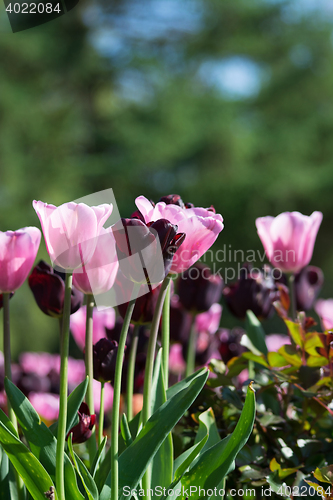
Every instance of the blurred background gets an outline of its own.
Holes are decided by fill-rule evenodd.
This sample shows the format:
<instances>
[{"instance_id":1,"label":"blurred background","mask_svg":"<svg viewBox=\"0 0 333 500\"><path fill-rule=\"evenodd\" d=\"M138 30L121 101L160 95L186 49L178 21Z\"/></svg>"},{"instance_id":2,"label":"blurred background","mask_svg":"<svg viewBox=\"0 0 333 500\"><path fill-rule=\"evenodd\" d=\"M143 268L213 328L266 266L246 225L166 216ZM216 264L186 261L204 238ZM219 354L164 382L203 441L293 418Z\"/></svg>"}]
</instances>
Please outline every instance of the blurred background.
<instances>
[{"instance_id":1,"label":"blurred background","mask_svg":"<svg viewBox=\"0 0 333 500\"><path fill-rule=\"evenodd\" d=\"M31 204L33 198L57 205L108 188L113 189L122 217L129 216L135 209L134 198L141 194L156 201L163 195L177 192L186 201L205 207L212 205L224 216L225 227L213 249L263 250L254 223L256 217L297 210L309 216L315 210L323 211L324 216L315 247L312 263L324 269L325 281L321 297L333 297L332 225L333 221L333 4L330 0L125 0L82 0L69 14L41 26L20 33L0 32L0 229L4 231L31 225L41 226ZM24 350L58 350L58 322L40 312L26 283L11 300L13 318L12 335L14 357ZM225 312L221 325L228 326L238 323ZM225 261L216 265L219 271L238 263ZM267 331L274 331L281 324L275 320L267 324ZM43 239L38 257L48 259ZM5 24L5 11L1 8L0 27Z\"/></svg>"}]
</instances>

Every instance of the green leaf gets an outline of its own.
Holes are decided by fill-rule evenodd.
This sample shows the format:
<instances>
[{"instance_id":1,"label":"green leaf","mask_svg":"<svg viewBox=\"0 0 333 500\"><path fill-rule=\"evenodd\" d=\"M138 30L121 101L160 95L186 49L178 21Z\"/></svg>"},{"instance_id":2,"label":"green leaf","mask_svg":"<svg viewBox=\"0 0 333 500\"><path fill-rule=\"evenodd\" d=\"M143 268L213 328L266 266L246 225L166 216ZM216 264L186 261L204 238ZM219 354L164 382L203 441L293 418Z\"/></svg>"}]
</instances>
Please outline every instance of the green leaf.
<instances>
[{"instance_id":1,"label":"green leaf","mask_svg":"<svg viewBox=\"0 0 333 500\"><path fill-rule=\"evenodd\" d=\"M109 448L105 456L100 462L100 466L95 476L95 480L100 492L106 482L108 476L110 471L111 457L111 448ZM140 413L138 413L128 424L131 436L137 436L140 423ZM119 457L127 447L124 440L124 439L121 433L119 436Z\"/></svg>"},{"instance_id":2,"label":"green leaf","mask_svg":"<svg viewBox=\"0 0 333 500\"><path fill-rule=\"evenodd\" d=\"M243 358L253 361L257 363L266 367L268 367L269 366L266 360L265 359L264 355L258 356L251 352L246 352L242 354Z\"/></svg>"},{"instance_id":3,"label":"green leaf","mask_svg":"<svg viewBox=\"0 0 333 500\"><path fill-rule=\"evenodd\" d=\"M302 338L302 328L300 324L298 323L293 322L289 320L285 319L285 323L292 338L297 346L303 347L304 346L304 342Z\"/></svg>"},{"instance_id":4,"label":"green leaf","mask_svg":"<svg viewBox=\"0 0 333 500\"><path fill-rule=\"evenodd\" d=\"M104 450L106 445L107 439L106 435L99 446L92 463L91 468L91 474L94 479L95 477L97 469L98 471L98 466L100 462L103 455Z\"/></svg>"},{"instance_id":5,"label":"green leaf","mask_svg":"<svg viewBox=\"0 0 333 500\"><path fill-rule=\"evenodd\" d=\"M326 357L322 356L309 356L306 362L307 366L312 367L320 367L328 365L329 360Z\"/></svg>"},{"instance_id":6,"label":"green leaf","mask_svg":"<svg viewBox=\"0 0 333 500\"><path fill-rule=\"evenodd\" d=\"M198 371L197 371L168 388L166 392L167 400L171 399L172 397L176 395L181 391L187 388L191 382L191 381L196 380L198 375Z\"/></svg>"},{"instance_id":7,"label":"green leaf","mask_svg":"<svg viewBox=\"0 0 333 500\"><path fill-rule=\"evenodd\" d=\"M228 371L227 376L230 378L234 377L240 374L243 370L248 368L248 361L244 358L242 356L238 357L235 357L228 361L227 365L228 369Z\"/></svg>"},{"instance_id":8,"label":"green leaf","mask_svg":"<svg viewBox=\"0 0 333 500\"><path fill-rule=\"evenodd\" d=\"M127 498L124 494L124 486L132 489L136 488L139 482L156 453L166 437L178 421L193 402L206 382L208 375L208 369L204 368L187 378L187 382L182 384L183 389L177 392L169 399L152 415L133 442L122 454L119 458L119 499ZM110 473L100 495L100 500L109 500L110 496L110 481L111 477Z\"/></svg>"},{"instance_id":9,"label":"green leaf","mask_svg":"<svg viewBox=\"0 0 333 500\"><path fill-rule=\"evenodd\" d=\"M172 484L168 489L172 488L175 484L179 482L181 478L186 471L202 449L208 439L208 429L206 428L207 434L197 443L184 452L175 460L174 465L175 467L174 480Z\"/></svg>"},{"instance_id":10,"label":"green leaf","mask_svg":"<svg viewBox=\"0 0 333 500\"><path fill-rule=\"evenodd\" d=\"M13 466L10 461L6 453L1 449L1 453L0 476L0 500L18 500L18 496L16 484L15 475L13 468Z\"/></svg>"},{"instance_id":11,"label":"green leaf","mask_svg":"<svg viewBox=\"0 0 333 500\"><path fill-rule=\"evenodd\" d=\"M126 445L127 448L133 441L130 430L128 424L126 414L124 414L122 415L121 424L121 435L123 438Z\"/></svg>"},{"instance_id":12,"label":"green leaf","mask_svg":"<svg viewBox=\"0 0 333 500\"><path fill-rule=\"evenodd\" d=\"M206 490L213 489L219 485L221 481L233 467L234 461L238 453L247 441L252 431L255 415L255 400L254 391L250 383L248 388L245 403L240 417L234 432L229 436L205 451L192 469L183 476L181 483L184 488L184 495L180 496L185 499L191 486L191 500L196 500L200 498L199 491L199 487ZM196 491L192 490L196 487Z\"/></svg>"},{"instance_id":13,"label":"green leaf","mask_svg":"<svg viewBox=\"0 0 333 500\"><path fill-rule=\"evenodd\" d=\"M314 356L318 356L317 348L321 348L325 347L322 340L317 332L311 332L307 334L306 333L304 349L307 353Z\"/></svg>"},{"instance_id":14,"label":"green leaf","mask_svg":"<svg viewBox=\"0 0 333 500\"><path fill-rule=\"evenodd\" d=\"M283 345L280 349L279 347L278 353L285 358L288 362L290 364L299 368L302 364L302 360L300 355L295 347L291 345Z\"/></svg>"},{"instance_id":15,"label":"green leaf","mask_svg":"<svg viewBox=\"0 0 333 500\"><path fill-rule=\"evenodd\" d=\"M285 366L289 364L287 360L280 354L276 352L268 352L267 358L268 358L269 365L274 368L284 367Z\"/></svg>"},{"instance_id":16,"label":"green leaf","mask_svg":"<svg viewBox=\"0 0 333 500\"><path fill-rule=\"evenodd\" d=\"M175 471L173 483L169 487L168 489L173 489L181 479L189 467L193 467L200 455L208 448L221 441L216 425L215 418L212 409L210 408L199 415L198 419L199 423L199 428L195 439L195 443L191 448L187 450L175 460L174 465Z\"/></svg>"},{"instance_id":17,"label":"green leaf","mask_svg":"<svg viewBox=\"0 0 333 500\"><path fill-rule=\"evenodd\" d=\"M171 483L173 470L173 445L171 433L169 433L156 453L152 461L151 486L154 490L155 486L166 487ZM152 391L154 395L153 399L152 413L155 413L166 401L166 393L163 379L161 358L162 354L162 349L159 349L155 363L155 370L153 378Z\"/></svg>"},{"instance_id":18,"label":"green leaf","mask_svg":"<svg viewBox=\"0 0 333 500\"><path fill-rule=\"evenodd\" d=\"M85 396L88 384L88 376L86 379L77 386L68 397L67 402L67 412L66 435L67 435L69 431L72 427L78 423L78 411L81 404ZM58 422L56 422L49 427L49 428L56 438L57 436L58 426Z\"/></svg>"},{"instance_id":19,"label":"green leaf","mask_svg":"<svg viewBox=\"0 0 333 500\"><path fill-rule=\"evenodd\" d=\"M72 434L70 434L68 438L68 445L71 456L76 470L80 477L85 490L89 500L98 500L99 498L97 487L93 479L88 470L84 464L75 452L74 453L72 442Z\"/></svg>"},{"instance_id":20,"label":"green leaf","mask_svg":"<svg viewBox=\"0 0 333 500\"><path fill-rule=\"evenodd\" d=\"M319 469L318 467L315 469L314 476L319 481L328 483L333 484L333 465L330 465Z\"/></svg>"},{"instance_id":21,"label":"green leaf","mask_svg":"<svg viewBox=\"0 0 333 500\"><path fill-rule=\"evenodd\" d=\"M268 352L265 340L265 333L263 329L259 320L251 310L246 311L246 331L247 335L254 347L266 356Z\"/></svg>"},{"instance_id":22,"label":"green leaf","mask_svg":"<svg viewBox=\"0 0 333 500\"><path fill-rule=\"evenodd\" d=\"M6 393L23 431L32 452L46 470L53 480L55 480L56 468L56 451L57 441L50 429L41 421L38 414L29 401L19 389L10 381L6 377L5 382ZM66 453L64 458L65 476L65 491L67 496L74 500L83 500L84 498L78 488L74 469Z\"/></svg>"},{"instance_id":23,"label":"green leaf","mask_svg":"<svg viewBox=\"0 0 333 500\"><path fill-rule=\"evenodd\" d=\"M0 441L3 448L12 463L14 467L22 478L26 487L31 494L34 500L45 500L44 492L48 491L54 485L52 480L48 473L37 459L19 439L10 431L11 423L4 413L0 410ZM55 498L58 499L57 493L55 491Z\"/></svg>"}]
</instances>

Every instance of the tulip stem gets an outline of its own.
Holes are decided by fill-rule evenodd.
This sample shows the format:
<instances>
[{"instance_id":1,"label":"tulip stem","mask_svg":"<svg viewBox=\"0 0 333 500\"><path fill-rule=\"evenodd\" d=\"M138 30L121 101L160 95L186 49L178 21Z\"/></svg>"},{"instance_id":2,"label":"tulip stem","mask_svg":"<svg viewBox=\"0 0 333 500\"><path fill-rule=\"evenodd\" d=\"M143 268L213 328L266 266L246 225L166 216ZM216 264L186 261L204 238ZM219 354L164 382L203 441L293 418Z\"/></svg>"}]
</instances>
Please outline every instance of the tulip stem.
<instances>
[{"instance_id":1,"label":"tulip stem","mask_svg":"<svg viewBox=\"0 0 333 500\"><path fill-rule=\"evenodd\" d=\"M91 415L95 413L94 408L93 379L93 320L94 298L92 294L86 294L86 324L85 347L85 364L86 374L88 377L88 384L87 391L85 399L90 411ZM92 463L97 450L96 439L95 426L87 443L88 447L90 465Z\"/></svg>"},{"instance_id":2,"label":"tulip stem","mask_svg":"<svg viewBox=\"0 0 333 500\"><path fill-rule=\"evenodd\" d=\"M295 321L296 321L297 317L296 308L296 304L295 285L295 278L294 274L290 273L288 277L289 287L290 292L291 308L292 320Z\"/></svg>"},{"instance_id":3,"label":"tulip stem","mask_svg":"<svg viewBox=\"0 0 333 500\"><path fill-rule=\"evenodd\" d=\"M10 304L9 306L10 294L8 293L3 293L3 331L4 335L3 339L4 351L4 362L5 376L12 382L11 363L11 356L10 333ZM16 416L12 408L8 399L7 398L7 403L8 415L10 420L14 426L17 432L18 429Z\"/></svg>"},{"instance_id":4,"label":"tulip stem","mask_svg":"<svg viewBox=\"0 0 333 500\"><path fill-rule=\"evenodd\" d=\"M186 359L186 373L185 375L186 377L194 373L195 369L196 346L197 337L197 333L195 327L195 316L192 316L192 324L188 345Z\"/></svg>"},{"instance_id":5,"label":"tulip stem","mask_svg":"<svg viewBox=\"0 0 333 500\"><path fill-rule=\"evenodd\" d=\"M11 363L11 357L10 334L10 306L9 302L10 298L10 293L3 293L3 338L4 358L4 362L5 376L12 382ZM15 469L15 476L17 488L18 496L19 500L25 499L25 494L23 481ZM7 406L8 414L9 418L13 425L18 434L18 428L16 416L11 406L8 397L7 400Z\"/></svg>"},{"instance_id":6,"label":"tulip stem","mask_svg":"<svg viewBox=\"0 0 333 500\"><path fill-rule=\"evenodd\" d=\"M72 273L66 273L65 284L65 292L61 341L60 353L61 357L60 376L60 388L59 411L58 428L56 454L56 485L58 497L59 500L65 500L64 479L64 451L66 434L67 408L68 380L68 361L69 339L69 327L70 319L71 299L72 277Z\"/></svg>"},{"instance_id":7,"label":"tulip stem","mask_svg":"<svg viewBox=\"0 0 333 500\"><path fill-rule=\"evenodd\" d=\"M101 443L103 439L104 416L104 393L105 393L104 389L105 383L101 382L100 404L99 421L98 441L98 447Z\"/></svg>"},{"instance_id":8,"label":"tulip stem","mask_svg":"<svg viewBox=\"0 0 333 500\"><path fill-rule=\"evenodd\" d=\"M168 286L166 292L165 298L163 306L162 319L162 365L164 380L165 389L168 390L169 368L169 360L170 338L170 307L171 285L171 280L169 280Z\"/></svg>"},{"instance_id":9,"label":"tulip stem","mask_svg":"<svg viewBox=\"0 0 333 500\"><path fill-rule=\"evenodd\" d=\"M140 286L135 284L132 293L132 299L128 305L121 332L119 342L116 362L114 383L113 402L112 412L111 433L111 500L118 500L119 471L118 470L118 443L120 403L121 387L122 371L125 347L126 339L129 328L131 317L134 309L136 297Z\"/></svg>"},{"instance_id":10,"label":"tulip stem","mask_svg":"<svg viewBox=\"0 0 333 500\"><path fill-rule=\"evenodd\" d=\"M131 345L129 357L127 377L127 392L126 397L127 415L127 419L129 423L132 420L133 416L133 403L134 383L135 365L139 334L140 326L139 324L136 324L134 330Z\"/></svg>"},{"instance_id":11,"label":"tulip stem","mask_svg":"<svg viewBox=\"0 0 333 500\"><path fill-rule=\"evenodd\" d=\"M142 419L143 427L151 416L151 393L152 379L157 338L160 321L163 305L169 284L170 280L170 276L166 276L161 286L152 321L147 351L147 356L146 360L144 381L143 398ZM150 499L150 477L151 471L149 466L142 480L142 486L145 493L145 498Z\"/></svg>"}]
</instances>

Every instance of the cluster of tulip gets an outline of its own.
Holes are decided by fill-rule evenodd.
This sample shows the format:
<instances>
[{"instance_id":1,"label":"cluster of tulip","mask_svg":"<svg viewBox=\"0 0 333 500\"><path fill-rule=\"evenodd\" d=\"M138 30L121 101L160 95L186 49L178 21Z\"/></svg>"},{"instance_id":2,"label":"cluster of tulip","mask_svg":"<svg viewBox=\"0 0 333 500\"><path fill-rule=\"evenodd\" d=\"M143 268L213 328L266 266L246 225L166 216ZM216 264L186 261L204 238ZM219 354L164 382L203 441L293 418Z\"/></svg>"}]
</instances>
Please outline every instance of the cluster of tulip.
<instances>
[{"instance_id":1,"label":"cluster of tulip","mask_svg":"<svg viewBox=\"0 0 333 500\"><path fill-rule=\"evenodd\" d=\"M4 311L4 375L18 386L47 421L58 418L55 480L57 496L60 500L65 498L65 442L71 433L71 443L88 440L89 464L93 464L97 450L96 441L100 448L103 441L104 410L111 410L111 494L113 500L118 499L119 479L118 465L120 396L122 388L126 394L126 411L129 422L140 409L143 427L152 415L152 384L156 345L160 334L162 349L161 371L165 390L172 378L191 377L197 365L205 365L212 357L219 357L226 362L245 349L240 344L241 333L219 328L222 310L220 303L222 293L231 312L242 319L250 308L258 317L268 317L281 303L287 311L288 295L285 277L276 277L269 265L253 273L250 264L245 264L238 282L225 287L222 278L212 274L209 268L197 261L212 245L223 228L223 218L211 207L206 209L183 203L179 195L168 195L155 204L141 196L136 199L137 212L107 228L103 227L114 208L107 204L91 207L84 204L67 203L59 207L34 201L33 206L40 220L48 253L53 267L41 260L29 276L29 285L41 310L48 315L61 319L61 356L28 353L22 354L19 367L10 364L9 299L28 277L36 257L41 237L39 229L32 227L0 233L0 281L1 305ZM296 319L296 310L312 307L323 281L320 269L308 266L323 214L315 211L310 217L294 212L256 219L256 226L268 259L272 265L288 275L291 288L292 316ZM78 409L79 422L67 433L67 394L86 377L88 381L85 401ZM111 307L100 310L94 307L97 296L107 294L112 289L120 317L116 319L115 310ZM84 354L85 362L71 359L68 355L70 330ZM332 304L318 301L318 311L327 327ZM140 408L133 408L134 392L143 389ZM7 411L13 426L17 430L16 416L8 400ZM94 432L95 412L99 413L98 440ZM147 472L141 480L148 491L151 479ZM4 391L1 405L6 405ZM37 396L42 393L42 406Z\"/></svg>"}]
</instances>

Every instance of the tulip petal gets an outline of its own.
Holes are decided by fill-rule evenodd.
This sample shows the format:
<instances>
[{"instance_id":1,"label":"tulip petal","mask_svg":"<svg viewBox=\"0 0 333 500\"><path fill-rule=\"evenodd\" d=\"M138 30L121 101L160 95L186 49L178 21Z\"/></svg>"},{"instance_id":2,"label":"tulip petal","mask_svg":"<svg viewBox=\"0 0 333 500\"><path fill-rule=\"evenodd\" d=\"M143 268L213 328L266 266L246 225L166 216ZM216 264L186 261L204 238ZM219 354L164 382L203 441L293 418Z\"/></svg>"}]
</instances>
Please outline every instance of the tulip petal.
<instances>
[{"instance_id":1,"label":"tulip petal","mask_svg":"<svg viewBox=\"0 0 333 500\"><path fill-rule=\"evenodd\" d=\"M15 291L21 286L28 276L37 254L41 237L41 233L39 229L35 227L26 227L16 231L0 232L0 293L6 293Z\"/></svg>"}]
</instances>

